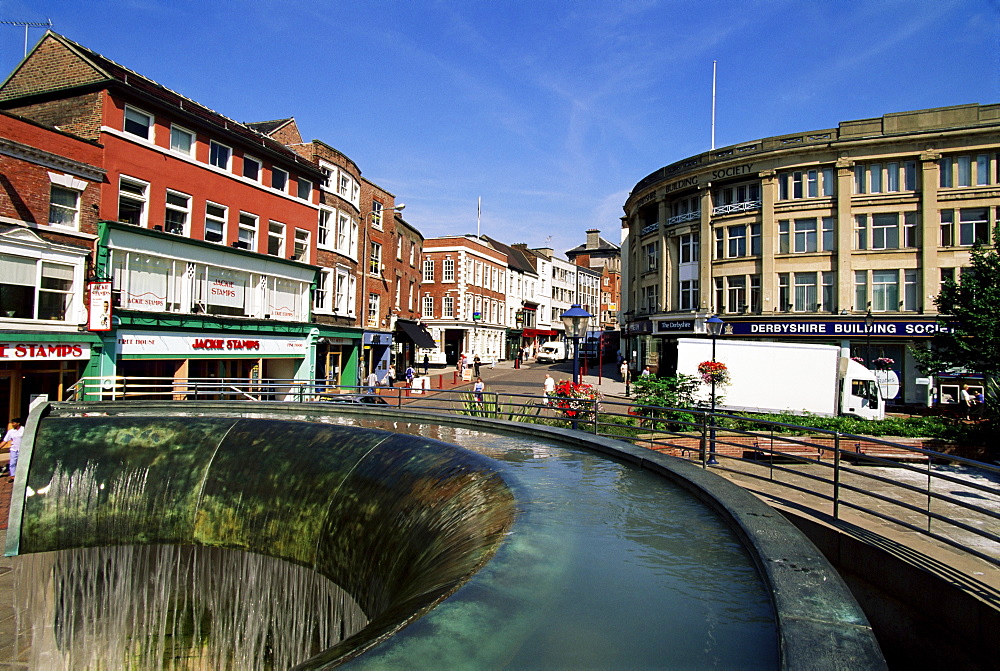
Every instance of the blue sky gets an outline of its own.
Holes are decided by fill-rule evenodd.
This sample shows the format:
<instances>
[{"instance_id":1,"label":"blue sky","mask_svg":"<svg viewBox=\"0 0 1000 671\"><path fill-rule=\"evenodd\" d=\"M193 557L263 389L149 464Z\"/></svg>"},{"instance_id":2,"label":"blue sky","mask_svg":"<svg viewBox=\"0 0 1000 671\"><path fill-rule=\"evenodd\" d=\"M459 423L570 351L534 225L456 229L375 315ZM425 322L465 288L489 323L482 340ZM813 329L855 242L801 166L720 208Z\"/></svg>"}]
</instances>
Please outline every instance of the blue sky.
<instances>
[{"instance_id":1,"label":"blue sky","mask_svg":"<svg viewBox=\"0 0 1000 671\"><path fill-rule=\"evenodd\" d=\"M0 21L52 21L54 30L234 119L247 122L295 116L305 139L321 139L357 161L364 175L407 204L406 219L427 237L476 232L478 198L482 198L481 232L508 242L551 247L560 253L584 242L589 227L618 242L623 201L638 180L660 167L710 148L712 60L718 60L716 143L718 147L774 135L835 127L839 122L902 111L968 103L1000 103L1000 0L762 1L586 0L338 1L135 0L0 0ZM23 55L24 29L0 25L0 70L9 74ZM29 45L41 37L42 29L30 30Z\"/></svg>"}]
</instances>

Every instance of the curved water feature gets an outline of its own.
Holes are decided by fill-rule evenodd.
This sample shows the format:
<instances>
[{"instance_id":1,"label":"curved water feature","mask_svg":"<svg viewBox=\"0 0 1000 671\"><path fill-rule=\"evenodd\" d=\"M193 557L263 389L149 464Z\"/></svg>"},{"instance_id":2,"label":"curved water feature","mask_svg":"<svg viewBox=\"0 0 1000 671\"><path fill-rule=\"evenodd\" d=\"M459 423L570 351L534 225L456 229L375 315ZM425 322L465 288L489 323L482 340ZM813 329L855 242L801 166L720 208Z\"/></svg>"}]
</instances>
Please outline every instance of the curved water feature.
<instances>
[{"instance_id":1,"label":"curved water feature","mask_svg":"<svg viewBox=\"0 0 1000 671\"><path fill-rule=\"evenodd\" d=\"M864 618L827 563L770 510L737 488L684 463L666 482L668 459L613 441L591 440L585 448L580 433L486 421L425 416L420 413L354 413L363 419L347 419L325 407L212 404L112 404L88 408L118 415L98 418L68 417L84 408L64 404L49 419L29 421L30 463L23 514L12 505L12 522L20 520L22 533L8 538L8 553L121 541L120 521L76 521L71 532L38 502L52 494L52 476L60 468L79 477L90 469L107 470L82 489L92 492L126 464L156 470L160 465L150 454L185 472L182 497L157 478L145 477L145 495L129 494L134 520L145 520L127 542L148 543L163 535L169 542L221 546L268 554L316 568L345 591L375 625L305 662L301 668L321 668L342 660L361 644L383 641L350 663L365 667L450 668L651 666L789 668L806 660L815 669L851 658L869 669L880 656ZM323 475L332 463L340 481L367 482L346 515L330 515L351 533L319 550L307 510L338 499L341 489ZM439 555L445 545L467 558L448 585L438 585L440 563L411 559ZM372 435L358 421L393 432L370 454ZM308 484L284 490L279 481L302 471ZM73 463L51 456L72 446L80 453ZM275 529L274 518L287 515L296 521L291 530ZM153 522L151 512L178 508L192 514L172 514ZM468 468L432 470L456 457ZM289 461L273 478L265 463ZM260 506L270 498L281 498L272 514ZM481 454L456 450L437 441L462 444ZM185 464L191 446L206 457ZM402 511L420 525L398 524ZM504 535L494 558L476 573ZM136 450L138 439L159 449ZM354 456L316 456L330 450ZM276 424L265 415L297 421ZM410 620L409 626L386 640L386 636Z\"/></svg>"}]
</instances>

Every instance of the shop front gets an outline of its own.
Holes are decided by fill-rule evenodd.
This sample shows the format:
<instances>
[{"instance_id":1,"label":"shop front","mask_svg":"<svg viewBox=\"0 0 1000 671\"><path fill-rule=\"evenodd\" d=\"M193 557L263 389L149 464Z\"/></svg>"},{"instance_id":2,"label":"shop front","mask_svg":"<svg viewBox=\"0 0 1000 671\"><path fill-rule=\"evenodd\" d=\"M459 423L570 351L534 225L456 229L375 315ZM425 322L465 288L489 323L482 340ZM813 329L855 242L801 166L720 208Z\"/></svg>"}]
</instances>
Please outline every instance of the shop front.
<instances>
[{"instance_id":1,"label":"shop front","mask_svg":"<svg viewBox=\"0 0 1000 671\"><path fill-rule=\"evenodd\" d=\"M125 328L109 333L111 341L92 369L88 389L90 395L107 396L112 390L123 393L128 388L130 397L141 392L156 397L184 398L186 391L195 386L222 388L226 383L238 388L251 388L272 399L283 400L298 387L290 383L309 382L312 378L310 334L306 332L283 334L228 330L157 331Z\"/></svg>"},{"instance_id":2,"label":"shop front","mask_svg":"<svg viewBox=\"0 0 1000 671\"><path fill-rule=\"evenodd\" d=\"M360 377L357 384L364 384L370 374L374 372L379 381L383 381L388 373L388 368L391 362L393 339L392 333L367 331L363 333Z\"/></svg>"},{"instance_id":3,"label":"shop front","mask_svg":"<svg viewBox=\"0 0 1000 671\"><path fill-rule=\"evenodd\" d=\"M80 378L94 351L100 349L100 339L89 333L0 333L0 409L5 423L12 417L26 417L31 403L37 400L48 401L65 401L71 392L71 388Z\"/></svg>"}]
</instances>

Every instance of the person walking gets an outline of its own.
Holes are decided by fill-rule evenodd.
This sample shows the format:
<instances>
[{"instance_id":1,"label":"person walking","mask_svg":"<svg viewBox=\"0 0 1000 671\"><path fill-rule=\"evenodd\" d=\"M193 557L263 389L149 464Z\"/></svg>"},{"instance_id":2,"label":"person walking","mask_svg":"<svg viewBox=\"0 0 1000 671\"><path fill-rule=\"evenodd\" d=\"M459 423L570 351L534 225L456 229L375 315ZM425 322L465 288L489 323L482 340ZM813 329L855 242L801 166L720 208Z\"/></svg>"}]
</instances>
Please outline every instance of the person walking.
<instances>
[{"instance_id":1,"label":"person walking","mask_svg":"<svg viewBox=\"0 0 1000 671\"><path fill-rule=\"evenodd\" d=\"M628 382L629 373L629 369L628 360L622 359L620 366L620 372L621 380L624 384Z\"/></svg>"},{"instance_id":2,"label":"person walking","mask_svg":"<svg viewBox=\"0 0 1000 671\"><path fill-rule=\"evenodd\" d=\"M429 373L429 357L427 353L426 352L423 359L424 375L428 375Z\"/></svg>"},{"instance_id":3,"label":"person walking","mask_svg":"<svg viewBox=\"0 0 1000 671\"><path fill-rule=\"evenodd\" d=\"M485 389L485 385L481 377L477 377L476 382L474 385L473 390L474 395L477 402L482 403L484 399L483 398L483 394Z\"/></svg>"},{"instance_id":4,"label":"person walking","mask_svg":"<svg viewBox=\"0 0 1000 671\"><path fill-rule=\"evenodd\" d=\"M366 379L366 384L368 388L368 393L373 394L377 393L377 387L379 383L379 379L376 372L372 370Z\"/></svg>"},{"instance_id":5,"label":"person walking","mask_svg":"<svg viewBox=\"0 0 1000 671\"><path fill-rule=\"evenodd\" d=\"M416 372L412 366L408 366L404 373L406 381L406 386L412 389L413 381L416 376Z\"/></svg>"},{"instance_id":6,"label":"person walking","mask_svg":"<svg viewBox=\"0 0 1000 671\"><path fill-rule=\"evenodd\" d=\"M551 404L551 397L555 390L555 381L550 374L546 373L543 383L543 402L546 406Z\"/></svg>"},{"instance_id":7,"label":"person walking","mask_svg":"<svg viewBox=\"0 0 1000 671\"><path fill-rule=\"evenodd\" d=\"M8 430L0 443L0 449L9 449L10 456L9 469L10 481L14 481L20 446L24 431L21 418L13 418L10 423Z\"/></svg>"},{"instance_id":8,"label":"person walking","mask_svg":"<svg viewBox=\"0 0 1000 671\"><path fill-rule=\"evenodd\" d=\"M394 366L390 364L387 371L386 382L387 386L394 387L396 379L396 372Z\"/></svg>"},{"instance_id":9,"label":"person walking","mask_svg":"<svg viewBox=\"0 0 1000 671\"><path fill-rule=\"evenodd\" d=\"M474 375L477 379L480 377L481 364L481 360L478 354L474 354L473 363Z\"/></svg>"}]
</instances>

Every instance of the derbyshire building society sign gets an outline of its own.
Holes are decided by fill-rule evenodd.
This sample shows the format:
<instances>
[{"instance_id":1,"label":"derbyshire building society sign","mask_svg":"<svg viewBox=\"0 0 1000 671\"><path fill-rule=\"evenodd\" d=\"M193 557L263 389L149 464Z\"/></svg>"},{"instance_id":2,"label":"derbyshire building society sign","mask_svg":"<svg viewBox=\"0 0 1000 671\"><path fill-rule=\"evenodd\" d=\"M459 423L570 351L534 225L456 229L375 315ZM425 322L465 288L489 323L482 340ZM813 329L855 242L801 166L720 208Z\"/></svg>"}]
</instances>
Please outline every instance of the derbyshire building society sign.
<instances>
[{"instance_id":1,"label":"derbyshire building society sign","mask_svg":"<svg viewBox=\"0 0 1000 671\"><path fill-rule=\"evenodd\" d=\"M952 327L931 321L876 321L869 331L863 321L772 321L727 321L727 335L731 326L731 335L761 336L788 335L815 336L852 336L929 337L939 333L951 333Z\"/></svg>"}]
</instances>

